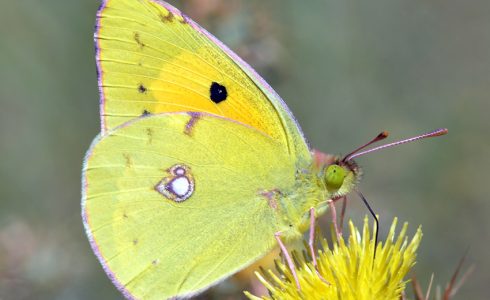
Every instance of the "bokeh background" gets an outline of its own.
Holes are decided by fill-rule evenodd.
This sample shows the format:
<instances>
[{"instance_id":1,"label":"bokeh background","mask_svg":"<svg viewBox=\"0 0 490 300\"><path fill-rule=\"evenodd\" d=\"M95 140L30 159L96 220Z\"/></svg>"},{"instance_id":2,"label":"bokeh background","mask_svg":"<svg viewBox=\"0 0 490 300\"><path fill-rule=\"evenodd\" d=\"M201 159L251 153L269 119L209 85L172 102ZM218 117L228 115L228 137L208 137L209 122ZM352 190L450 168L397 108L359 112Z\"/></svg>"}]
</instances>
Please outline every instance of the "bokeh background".
<instances>
[{"instance_id":1,"label":"bokeh background","mask_svg":"<svg viewBox=\"0 0 490 300\"><path fill-rule=\"evenodd\" d=\"M444 286L452 274L458 261L469 247L467 267L474 263L476 269L458 293L455 299L483 299L488 296L490 275L490 196L488 191L490 159L490 2L486 0L370 0L313 0L309 1L279 0L262 1L254 0L190 0L172 2L234 49L257 69L285 99L314 147L329 153L347 153L385 128L397 139L440 127L448 127L450 132L447 136L376 153L359 159L366 173L360 187L382 219L382 236L394 216L411 223L412 233L419 224L423 225L424 237L414 271L425 287L433 272L437 284ZM89 246L83 230L80 214L80 172L84 153L99 129L98 100L92 33L98 1L20 0L0 2L0 299L117 299L122 298L104 274ZM353 195L347 214L359 222L367 211ZM233 284L224 284L222 295L233 289Z\"/></svg>"}]
</instances>

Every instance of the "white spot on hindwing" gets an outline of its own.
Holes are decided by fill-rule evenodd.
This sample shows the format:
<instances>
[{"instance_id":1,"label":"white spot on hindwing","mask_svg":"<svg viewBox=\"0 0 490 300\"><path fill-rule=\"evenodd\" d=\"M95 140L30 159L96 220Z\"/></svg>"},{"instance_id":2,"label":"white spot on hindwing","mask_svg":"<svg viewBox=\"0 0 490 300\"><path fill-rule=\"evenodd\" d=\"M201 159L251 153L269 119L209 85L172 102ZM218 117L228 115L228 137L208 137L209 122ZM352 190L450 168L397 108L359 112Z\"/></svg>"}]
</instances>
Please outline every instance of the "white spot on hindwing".
<instances>
[{"instance_id":1,"label":"white spot on hindwing","mask_svg":"<svg viewBox=\"0 0 490 300\"><path fill-rule=\"evenodd\" d=\"M175 194L181 196L179 197L183 197L190 191L191 185L191 184L187 178L183 176L177 178L170 183L170 185Z\"/></svg>"},{"instance_id":2,"label":"white spot on hindwing","mask_svg":"<svg viewBox=\"0 0 490 300\"><path fill-rule=\"evenodd\" d=\"M161 194L168 199L177 202L181 202L191 197L194 191L194 180L189 167L182 165L177 164L173 166L168 170L169 176L164 177L155 187L155 190Z\"/></svg>"}]
</instances>

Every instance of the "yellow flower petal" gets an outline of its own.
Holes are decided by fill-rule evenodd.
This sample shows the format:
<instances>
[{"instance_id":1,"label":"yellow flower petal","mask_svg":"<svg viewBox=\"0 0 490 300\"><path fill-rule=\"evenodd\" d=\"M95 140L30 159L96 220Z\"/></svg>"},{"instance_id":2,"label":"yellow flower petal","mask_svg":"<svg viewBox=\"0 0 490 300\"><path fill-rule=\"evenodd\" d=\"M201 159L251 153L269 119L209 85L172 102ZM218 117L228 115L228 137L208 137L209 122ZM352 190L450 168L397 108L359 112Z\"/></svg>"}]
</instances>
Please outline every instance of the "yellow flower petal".
<instances>
[{"instance_id":1,"label":"yellow flower petal","mask_svg":"<svg viewBox=\"0 0 490 300\"><path fill-rule=\"evenodd\" d=\"M347 245L342 237L338 242L334 233L333 235L334 241L333 249L329 248L326 240L322 239L323 250L318 250L318 270L323 278L318 276L308 255L300 256L292 253L298 267L297 272L301 287L300 291L296 289L296 284L289 268L282 261L277 261L276 268L280 275L277 275L270 270L265 273L256 273L257 277L270 292L270 296L257 297L245 292L248 298L253 300L268 299L281 300L304 299L341 299L345 300L384 299L398 299L407 282L404 278L415 263L416 251L423 235L420 227L409 243L406 235L408 224L403 225L400 233L396 235L397 218L395 218L390 228L385 244L381 242L377 245L377 254L373 262L374 243L366 216L364 222L362 236L351 220L349 224L350 233Z\"/></svg>"}]
</instances>

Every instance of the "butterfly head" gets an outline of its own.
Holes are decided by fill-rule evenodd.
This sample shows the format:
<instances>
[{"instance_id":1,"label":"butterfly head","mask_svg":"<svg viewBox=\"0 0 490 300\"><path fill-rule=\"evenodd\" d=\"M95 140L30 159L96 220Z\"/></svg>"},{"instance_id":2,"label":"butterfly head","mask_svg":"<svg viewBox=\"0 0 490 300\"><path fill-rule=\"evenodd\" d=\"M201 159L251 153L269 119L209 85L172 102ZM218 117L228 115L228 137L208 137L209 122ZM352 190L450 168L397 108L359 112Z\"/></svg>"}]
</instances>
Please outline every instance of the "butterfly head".
<instances>
[{"instance_id":1,"label":"butterfly head","mask_svg":"<svg viewBox=\"0 0 490 300\"><path fill-rule=\"evenodd\" d=\"M343 161L340 157L336 157L333 163L324 166L322 174L323 178L326 188L330 195L330 198L334 199L339 198L344 196L352 190L358 182L360 178L362 172L360 168L355 161L351 160L347 161Z\"/></svg>"},{"instance_id":2,"label":"butterfly head","mask_svg":"<svg viewBox=\"0 0 490 300\"><path fill-rule=\"evenodd\" d=\"M424 134L383 145L366 150L364 149L369 146L388 137L388 133L386 131L382 132L369 142L359 147L342 158L326 155L317 151L313 153L317 164L320 168L326 188L329 193L330 199L337 199L344 196L351 191L352 191L359 180L362 172L358 165L353 159L360 156L376 151L430 137L434 137L443 135L447 133L447 129L441 128Z\"/></svg>"}]
</instances>

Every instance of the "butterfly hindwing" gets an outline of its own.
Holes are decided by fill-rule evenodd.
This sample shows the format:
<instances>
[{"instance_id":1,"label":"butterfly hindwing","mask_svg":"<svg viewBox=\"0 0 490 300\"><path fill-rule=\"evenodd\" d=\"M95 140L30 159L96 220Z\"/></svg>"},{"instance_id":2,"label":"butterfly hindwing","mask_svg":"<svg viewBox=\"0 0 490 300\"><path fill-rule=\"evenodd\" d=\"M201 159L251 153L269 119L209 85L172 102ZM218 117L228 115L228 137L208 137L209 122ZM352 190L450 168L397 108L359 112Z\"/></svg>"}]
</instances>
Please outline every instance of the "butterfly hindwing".
<instances>
[{"instance_id":1,"label":"butterfly hindwing","mask_svg":"<svg viewBox=\"0 0 490 300\"><path fill-rule=\"evenodd\" d=\"M206 114L168 113L139 118L106 133L95 140L87 155L84 167L83 209L84 223L93 248L108 274L121 291L129 297L152 299L162 299L193 294L225 278L268 252L275 245L274 234L279 230L280 214L276 203L272 203L263 193L277 189L290 191L294 185L295 164L280 143L257 130L237 122Z\"/></svg>"}]
</instances>

